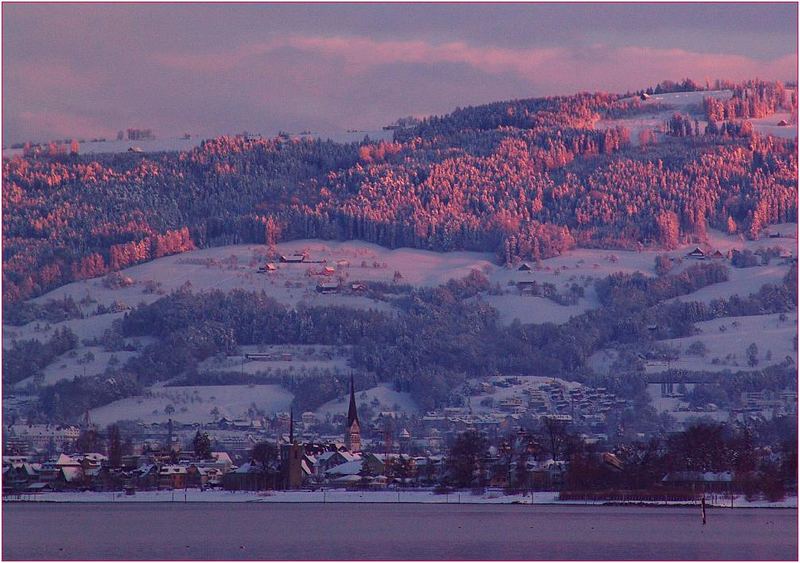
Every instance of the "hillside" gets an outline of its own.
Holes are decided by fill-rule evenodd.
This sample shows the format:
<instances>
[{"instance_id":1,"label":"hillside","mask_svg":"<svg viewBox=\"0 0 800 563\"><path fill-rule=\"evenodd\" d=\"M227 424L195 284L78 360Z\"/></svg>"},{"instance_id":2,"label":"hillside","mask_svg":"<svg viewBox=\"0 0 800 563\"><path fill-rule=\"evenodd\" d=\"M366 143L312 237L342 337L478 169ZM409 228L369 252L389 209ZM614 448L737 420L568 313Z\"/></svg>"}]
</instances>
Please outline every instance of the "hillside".
<instances>
[{"instance_id":1,"label":"hillside","mask_svg":"<svg viewBox=\"0 0 800 563\"><path fill-rule=\"evenodd\" d=\"M73 420L87 411L104 424L118 420L205 422L296 409L324 417L338 413L352 371L370 408L416 414L463 403L466 386L501 375L550 378L606 387L634 406L636 420L647 420L644 378L673 370L715 378L735 406L737 394L764 381L777 390L791 378L796 352L797 191L796 126L778 126L769 121L796 111L796 95L779 85L754 81L713 91L659 92L649 97L593 94L511 101L458 110L396 131L393 142L339 144L315 139L227 137L205 141L185 152L22 157L4 160L4 390L32 398L38 413L51 420ZM687 256L697 246L709 255L706 261ZM751 342L759 347L751 366L745 349ZM281 260L303 254L301 263Z\"/></svg>"},{"instance_id":2,"label":"hillside","mask_svg":"<svg viewBox=\"0 0 800 563\"><path fill-rule=\"evenodd\" d=\"M242 243L269 243L307 238L368 241L390 248L408 247L441 251L478 251L492 254L500 264L548 258L576 246L612 249L674 246L683 239L704 238L708 227L756 238L766 225L796 220L796 140L760 134L757 121L796 111L796 96L779 84L749 81L718 92L665 93L656 101L611 94L592 94L510 101L462 109L395 132L395 141L342 144L312 139L229 137L207 140L186 152L18 157L3 160L4 266L4 300L10 303L41 294L71 281L90 278L164 256L197 248ZM634 122L647 116L662 125L642 143Z\"/></svg>"}]
</instances>

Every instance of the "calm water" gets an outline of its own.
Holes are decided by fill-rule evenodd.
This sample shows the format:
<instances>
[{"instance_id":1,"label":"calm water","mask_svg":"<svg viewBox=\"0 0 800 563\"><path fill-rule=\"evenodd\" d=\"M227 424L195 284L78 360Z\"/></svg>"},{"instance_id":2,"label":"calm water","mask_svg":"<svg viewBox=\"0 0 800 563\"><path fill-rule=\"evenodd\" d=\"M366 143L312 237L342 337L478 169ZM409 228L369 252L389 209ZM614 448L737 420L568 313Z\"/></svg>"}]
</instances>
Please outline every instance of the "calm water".
<instances>
[{"instance_id":1,"label":"calm water","mask_svg":"<svg viewBox=\"0 0 800 563\"><path fill-rule=\"evenodd\" d=\"M276 559L280 560L483 559L508 560L531 559L703 559L797 559L797 510L739 509L711 509L708 514L708 524L702 527L699 511L691 508L479 505L281 504L39 504L3 503L3 559L162 559Z\"/></svg>"}]
</instances>

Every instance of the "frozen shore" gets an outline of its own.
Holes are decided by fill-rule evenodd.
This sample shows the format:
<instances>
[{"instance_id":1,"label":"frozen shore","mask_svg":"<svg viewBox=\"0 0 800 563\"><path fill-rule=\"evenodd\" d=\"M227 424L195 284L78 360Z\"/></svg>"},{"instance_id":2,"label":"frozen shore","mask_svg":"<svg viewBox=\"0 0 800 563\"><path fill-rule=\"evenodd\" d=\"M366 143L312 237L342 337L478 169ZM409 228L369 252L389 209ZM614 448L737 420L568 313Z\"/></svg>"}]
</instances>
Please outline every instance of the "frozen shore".
<instances>
[{"instance_id":1,"label":"frozen shore","mask_svg":"<svg viewBox=\"0 0 800 563\"><path fill-rule=\"evenodd\" d=\"M168 502L195 503L199 502L316 503L413 503L436 504L524 504L591 505L615 504L654 505L681 505L692 504L685 501L652 501L648 502L592 501L575 500L569 501L559 501L557 491L538 491L528 495L517 494L507 495L500 491L490 491L477 495L467 491L438 494L428 490L386 491L305 490L295 491L231 491L187 489L171 491L140 491L131 496L121 492L46 492L3 497L6 502L67 502L71 503L142 502ZM783 501L771 502L762 500L748 501L742 496L735 496L732 502L729 496L710 497L706 498L708 506L766 508L797 508L797 497L787 497Z\"/></svg>"}]
</instances>

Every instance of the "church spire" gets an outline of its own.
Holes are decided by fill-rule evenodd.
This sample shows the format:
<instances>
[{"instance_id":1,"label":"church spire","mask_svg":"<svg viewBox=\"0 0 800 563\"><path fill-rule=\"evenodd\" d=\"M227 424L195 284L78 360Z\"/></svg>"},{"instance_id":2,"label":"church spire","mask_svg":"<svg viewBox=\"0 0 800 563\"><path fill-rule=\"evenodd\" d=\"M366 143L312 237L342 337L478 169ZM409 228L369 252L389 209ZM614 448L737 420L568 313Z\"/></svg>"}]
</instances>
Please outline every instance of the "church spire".
<instances>
[{"instance_id":1,"label":"church spire","mask_svg":"<svg viewBox=\"0 0 800 563\"><path fill-rule=\"evenodd\" d=\"M353 375L351 371L350 394L350 402L348 411L347 426L345 430L345 445L348 450L352 452L361 452L360 425L358 418L355 396L354 383Z\"/></svg>"},{"instance_id":2,"label":"church spire","mask_svg":"<svg viewBox=\"0 0 800 563\"><path fill-rule=\"evenodd\" d=\"M350 393L350 399L347 424L348 428L352 427L353 422L359 422L357 412L356 402L354 388L354 382L353 375L351 372Z\"/></svg>"}]
</instances>

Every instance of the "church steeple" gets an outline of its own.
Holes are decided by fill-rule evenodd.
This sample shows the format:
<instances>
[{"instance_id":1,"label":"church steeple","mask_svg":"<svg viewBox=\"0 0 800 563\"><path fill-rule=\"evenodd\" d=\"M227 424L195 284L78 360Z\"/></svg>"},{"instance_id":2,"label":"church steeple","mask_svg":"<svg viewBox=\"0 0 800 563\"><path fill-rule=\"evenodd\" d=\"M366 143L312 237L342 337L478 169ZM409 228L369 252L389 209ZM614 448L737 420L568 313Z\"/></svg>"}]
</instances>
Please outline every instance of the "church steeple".
<instances>
[{"instance_id":1,"label":"church steeple","mask_svg":"<svg viewBox=\"0 0 800 563\"><path fill-rule=\"evenodd\" d=\"M355 397L354 380L351 372L350 393L350 400L348 412L347 425L345 429L345 446L352 452L361 452L360 429L360 423L358 417Z\"/></svg>"},{"instance_id":2,"label":"church steeple","mask_svg":"<svg viewBox=\"0 0 800 563\"><path fill-rule=\"evenodd\" d=\"M348 412L348 417L347 424L348 428L352 426L353 422L359 422L357 413L357 409L354 388L354 380L351 372L350 393L350 400Z\"/></svg>"}]
</instances>

